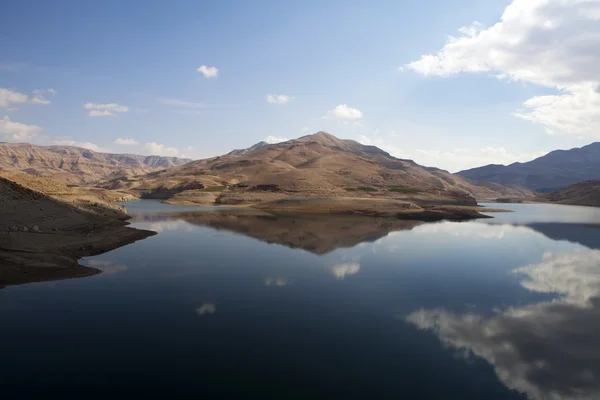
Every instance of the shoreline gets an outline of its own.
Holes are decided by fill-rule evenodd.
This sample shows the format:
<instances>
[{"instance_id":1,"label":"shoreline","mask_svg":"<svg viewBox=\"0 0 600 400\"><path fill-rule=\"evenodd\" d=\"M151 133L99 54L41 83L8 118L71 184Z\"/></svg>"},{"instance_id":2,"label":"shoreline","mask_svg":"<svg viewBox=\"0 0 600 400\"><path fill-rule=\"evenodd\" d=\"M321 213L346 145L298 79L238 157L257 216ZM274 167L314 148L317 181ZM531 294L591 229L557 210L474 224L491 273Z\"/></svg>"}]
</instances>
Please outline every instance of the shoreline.
<instances>
[{"instance_id":1,"label":"shoreline","mask_svg":"<svg viewBox=\"0 0 600 400\"><path fill-rule=\"evenodd\" d=\"M512 211L498 208L488 208L477 205L461 205L451 204L447 199L427 201L427 199L409 199L405 198L365 197L280 196L274 199L269 195L264 201L255 197L246 202L235 204L216 203L203 197L195 201L188 198L179 199L175 198L164 199L160 202L170 205L206 206L241 209L252 209L275 213L290 213L328 215L352 215L372 217L382 217L429 222L445 220L464 220L484 218L494 218L482 213L508 212Z\"/></svg>"},{"instance_id":2,"label":"shoreline","mask_svg":"<svg viewBox=\"0 0 600 400\"><path fill-rule=\"evenodd\" d=\"M20 284L85 277L100 274L101 270L80 265L79 259L104 253L135 242L157 234L156 232L123 226L113 226L109 224L104 229L97 226L95 231L86 233L87 229L80 229L50 232L16 232L12 231L0 233L0 288Z\"/></svg>"}]
</instances>

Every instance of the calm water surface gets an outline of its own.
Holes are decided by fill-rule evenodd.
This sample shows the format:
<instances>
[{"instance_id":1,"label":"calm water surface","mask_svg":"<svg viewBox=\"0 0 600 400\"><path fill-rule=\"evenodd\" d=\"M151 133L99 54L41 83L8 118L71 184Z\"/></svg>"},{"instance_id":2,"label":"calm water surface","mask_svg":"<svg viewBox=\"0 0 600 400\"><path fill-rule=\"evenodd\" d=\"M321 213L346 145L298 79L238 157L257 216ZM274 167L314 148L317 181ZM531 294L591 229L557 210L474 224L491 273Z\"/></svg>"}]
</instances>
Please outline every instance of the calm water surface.
<instances>
[{"instance_id":1,"label":"calm water surface","mask_svg":"<svg viewBox=\"0 0 600 400\"><path fill-rule=\"evenodd\" d=\"M2 356L0 382L3 398L130 398L157 396L206 398L453 399L600 399L600 209L549 205L500 205L516 212L496 214L494 219L459 223L446 222L430 224L351 217L329 218L198 212L195 208L167 206L151 201L127 203L135 227L157 231L157 235L105 254L82 260L82 264L104 270L102 274L86 278L7 287L0 291L0 305Z\"/></svg>"}]
</instances>

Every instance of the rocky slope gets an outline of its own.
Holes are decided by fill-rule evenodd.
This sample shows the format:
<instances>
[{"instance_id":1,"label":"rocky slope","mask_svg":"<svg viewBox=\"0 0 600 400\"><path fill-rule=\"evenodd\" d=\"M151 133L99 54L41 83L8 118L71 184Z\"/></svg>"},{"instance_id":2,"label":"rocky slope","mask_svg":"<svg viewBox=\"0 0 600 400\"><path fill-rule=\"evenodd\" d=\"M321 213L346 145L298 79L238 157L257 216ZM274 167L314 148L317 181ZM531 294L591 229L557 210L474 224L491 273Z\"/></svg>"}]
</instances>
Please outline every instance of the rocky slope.
<instances>
[{"instance_id":1,"label":"rocky slope","mask_svg":"<svg viewBox=\"0 0 600 400\"><path fill-rule=\"evenodd\" d=\"M0 176L0 287L10 285L49 280L88 276L101 272L94 269L79 266L76 260L84 256L101 253L149 236L155 233L125 227L128 216L115 205L105 204L99 199L92 201L81 199L75 199L76 204L72 204L21 185L13 180ZM51 187L51 185L38 182L27 181L30 186L38 186Z\"/></svg>"},{"instance_id":2,"label":"rocky slope","mask_svg":"<svg viewBox=\"0 0 600 400\"><path fill-rule=\"evenodd\" d=\"M321 132L277 144L260 143L246 150L237 150L224 156L196 161L164 171L154 172L141 177L121 177L106 181L103 188L132 190L145 196L194 203L241 204L249 197L258 199L268 195L268 200L289 195L305 195L329 197L376 197L381 196L398 198L427 199L450 204L475 204L474 197L485 199L509 196L522 197L523 191L502 187L503 192L486 187L475 185L463 178L435 168L425 168L410 160L397 159L375 146L366 146L351 140L341 140L331 134Z\"/></svg>"},{"instance_id":3,"label":"rocky slope","mask_svg":"<svg viewBox=\"0 0 600 400\"><path fill-rule=\"evenodd\" d=\"M569 150L557 150L527 163L515 163L507 166L501 165L490 165L458 172L457 175L467 178L475 183L493 182L505 185L519 185L535 191L546 192L555 190L573 184L587 180L595 180L600 179L600 141L583 147Z\"/></svg>"},{"instance_id":4,"label":"rocky slope","mask_svg":"<svg viewBox=\"0 0 600 400\"><path fill-rule=\"evenodd\" d=\"M571 185L568 186L557 191L545 194L541 197L552 202L562 204L593 206L600 206L600 180L590 180Z\"/></svg>"},{"instance_id":5,"label":"rocky slope","mask_svg":"<svg viewBox=\"0 0 600 400\"><path fill-rule=\"evenodd\" d=\"M192 160L173 157L149 156L126 154L101 153L86 149L69 146L38 146L27 144L0 143L0 170L11 171L20 171L37 177L48 177L71 184L89 184L102 179L111 178L119 176L131 176L144 174L154 171L184 164Z\"/></svg>"}]
</instances>

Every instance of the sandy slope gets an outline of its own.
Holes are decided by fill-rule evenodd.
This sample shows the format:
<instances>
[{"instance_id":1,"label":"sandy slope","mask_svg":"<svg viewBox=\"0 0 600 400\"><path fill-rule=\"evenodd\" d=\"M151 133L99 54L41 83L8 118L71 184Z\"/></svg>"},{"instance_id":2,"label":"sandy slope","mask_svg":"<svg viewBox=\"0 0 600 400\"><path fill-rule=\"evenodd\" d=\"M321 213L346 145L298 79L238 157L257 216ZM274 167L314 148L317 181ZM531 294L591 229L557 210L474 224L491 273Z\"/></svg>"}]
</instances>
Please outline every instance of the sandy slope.
<instances>
[{"instance_id":1,"label":"sandy slope","mask_svg":"<svg viewBox=\"0 0 600 400\"><path fill-rule=\"evenodd\" d=\"M557 191L543 195L542 198L551 202L562 204L594 206L600 206L600 180L592 180L590 181L586 181L571 185Z\"/></svg>"},{"instance_id":2,"label":"sandy slope","mask_svg":"<svg viewBox=\"0 0 600 400\"><path fill-rule=\"evenodd\" d=\"M77 259L87 255L98 254L149 236L155 233L126 227L126 214L116 208L106 207L94 202L88 207L80 207L66 203L39 192L29 189L10 180L0 177L0 286L91 275L100 271L77 265Z\"/></svg>"},{"instance_id":3,"label":"sandy slope","mask_svg":"<svg viewBox=\"0 0 600 400\"><path fill-rule=\"evenodd\" d=\"M0 170L11 171L20 171L34 176L54 178L63 182L77 184L94 182L100 179L113 178L119 176L133 176L184 164L191 161L190 159L181 159L176 157L146 156L127 154L102 153L82 148L70 146L38 146L27 144L0 143Z\"/></svg>"}]
</instances>

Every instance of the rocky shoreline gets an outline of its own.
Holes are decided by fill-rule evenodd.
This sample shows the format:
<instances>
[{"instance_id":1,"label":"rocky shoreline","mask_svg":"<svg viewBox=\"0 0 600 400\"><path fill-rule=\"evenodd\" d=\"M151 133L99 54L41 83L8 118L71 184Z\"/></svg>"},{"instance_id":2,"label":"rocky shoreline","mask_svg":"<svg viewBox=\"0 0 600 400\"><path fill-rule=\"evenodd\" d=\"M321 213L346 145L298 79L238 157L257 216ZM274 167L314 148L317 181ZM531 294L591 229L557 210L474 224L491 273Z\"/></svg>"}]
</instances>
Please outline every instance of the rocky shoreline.
<instances>
[{"instance_id":1,"label":"rocky shoreline","mask_svg":"<svg viewBox=\"0 0 600 400\"><path fill-rule=\"evenodd\" d=\"M92 203L87 207L78 207L27 188L7 179L0 178L0 287L33 282L89 276L101 272L96 269L80 266L77 261L82 257L99 254L156 234L155 232L134 229L126 226L128 217L116 204L112 207L97 203Z\"/></svg>"}]
</instances>

